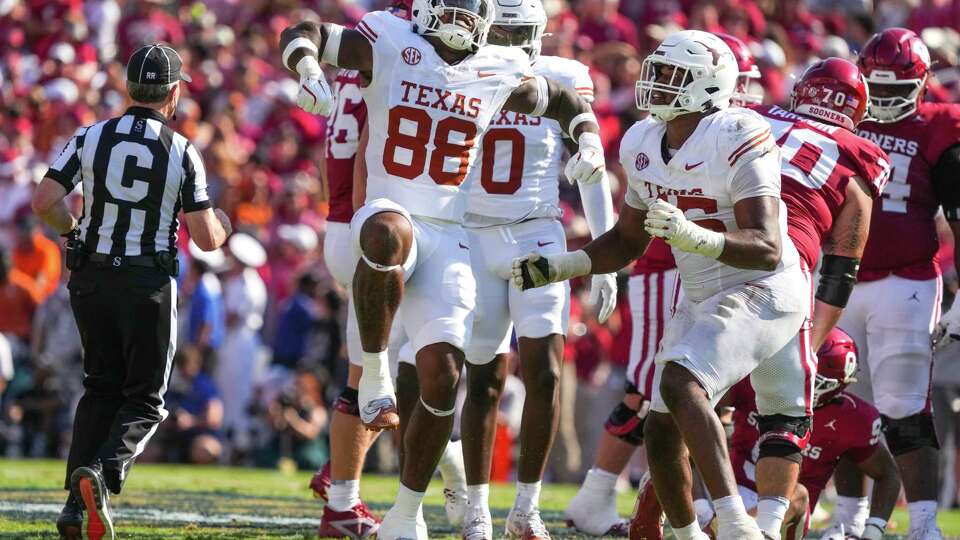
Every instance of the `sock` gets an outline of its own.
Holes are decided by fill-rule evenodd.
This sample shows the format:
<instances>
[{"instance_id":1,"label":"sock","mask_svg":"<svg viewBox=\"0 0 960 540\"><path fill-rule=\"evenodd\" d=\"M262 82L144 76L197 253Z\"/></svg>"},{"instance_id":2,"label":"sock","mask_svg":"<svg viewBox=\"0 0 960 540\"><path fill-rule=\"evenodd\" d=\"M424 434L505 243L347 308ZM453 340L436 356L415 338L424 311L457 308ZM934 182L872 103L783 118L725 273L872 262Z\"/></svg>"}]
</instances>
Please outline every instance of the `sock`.
<instances>
[{"instance_id":1,"label":"sock","mask_svg":"<svg viewBox=\"0 0 960 540\"><path fill-rule=\"evenodd\" d=\"M907 506L910 519L910 532L919 529L933 521L935 522L937 510L937 501L929 500L931 501L919 501L909 502Z\"/></svg>"},{"instance_id":2,"label":"sock","mask_svg":"<svg viewBox=\"0 0 960 540\"><path fill-rule=\"evenodd\" d=\"M364 351L362 354L362 365L364 372L375 376L380 379L389 383L392 382L389 367L388 352L386 350L378 352L368 352Z\"/></svg>"},{"instance_id":3,"label":"sock","mask_svg":"<svg viewBox=\"0 0 960 540\"><path fill-rule=\"evenodd\" d=\"M694 507L697 518L697 522L706 526L712 521L715 514L712 506L709 500L705 499L696 499L694 502Z\"/></svg>"},{"instance_id":4,"label":"sock","mask_svg":"<svg viewBox=\"0 0 960 540\"><path fill-rule=\"evenodd\" d=\"M869 499L866 497L856 497L838 496L834 511L833 524L843 524L844 530L856 536L860 536L864 530L866 520L869 515Z\"/></svg>"},{"instance_id":5,"label":"sock","mask_svg":"<svg viewBox=\"0 0 960 540\"><path fill-rule=\"evenodd\" d=\"M466 480L463 461L461 440L457 440L448 443L441 457L438 468L446 488L459 491L465 490L466 484Z\"/></svg>"},{"instance_id":6,"label":"sock","mask_svg":"<svg viewBox=\"0 0 960 540\"><path fill-rule=\"evenodd\" d=\"M517 493L514 508L521 512L528 513L538 507L542 483L539 481L531 483L526 483L517 481Z\"/></svg>"},{"instance_id":7,"label":"sock","mask_svg":"<svg viewBox=\"0 0 960 540\"><path fill-rule=\"evenodd\" d=\"M677 540L697 540L701 539L702 531L699 524L696 520L692 523L682 528L672 527L674 535Z\"/></svg>"},{"instance_id":8,"label":"sock","mask_svg":"<svg viewBox=\"0 0 960 540\"><path fill-rule=\"evenodd\" d=\"M752 519L746 512L740 495L731 495L713 500L713 506L720 524L727 524L739 522Z\"/></svg>"},{"instance_id":9,"label":"sock","mask_svg":"<svg viewBox=\"0 0 960 540\"><path fill-rule=\"evenodd\" d=\"M393 509L402 516L414 519L421 513L422 500L426 492L417 492L410 489L401 483L399 489Z\"/></svg>"},{"instance_id":10,"label":"sock","mask_svg":"<svg viewBox=\"0 0 960 540\"><path fill-rule=\"evenodd\" d=\"M582 486L583 490L605 495L612 493L615 489L616 483L618 479L618 475L606 471L597 467L593 467L588 472Z\"/></svg>"},{"instance_id":11,"label":"sock","mask_svg":"<svg viewBox=\"0 0 960 540\"><path fill-rule=\"evenodd\" d=\"M359 494L359 480L333 480L328 491L328 504L332 510L340 512L348 511L361 502Z\"/></svg>"},{"instance_id":12,"label":"sock","mask_svg":"<svg viewBox=\"0 0 960 540\"><path fill-rule=\"evenodd\" d=\"M758 503L756 520L760 529L776 540L780 540L780 533L786 511L789 505L789 500L782 497L761 497Z\"/></svg>"},{"instance_id":13,"label":"sock","mask_svg":"<svg viewBox=\"0 0 960 540\"><path fill-rule=\"evenodd\" d=\"M467 485L466 488L468 509L482 509L487 512L489 508L489 493L490 489L489 484L480 484L476 485Z\"/></svg>"}]
</instances>

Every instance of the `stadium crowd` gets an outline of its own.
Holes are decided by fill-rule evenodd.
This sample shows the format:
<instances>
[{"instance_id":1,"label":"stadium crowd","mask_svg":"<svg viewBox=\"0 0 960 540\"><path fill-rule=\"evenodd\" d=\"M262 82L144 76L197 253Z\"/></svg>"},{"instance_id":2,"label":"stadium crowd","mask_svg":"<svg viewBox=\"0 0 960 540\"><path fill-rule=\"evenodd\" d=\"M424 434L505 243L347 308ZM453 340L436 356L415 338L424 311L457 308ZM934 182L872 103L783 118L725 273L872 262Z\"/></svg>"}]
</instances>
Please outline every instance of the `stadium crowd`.
<instances>
[{"instance_id":1,"label":"stadium crowd","mask_svg":"<svg viewBox=\"0 0 960 540\"><path fill-rule=\"evenodd\" d=\"M276 60L280 31L292 22L310 17L352 25L367 11L383 7L378 0L242 1L0 0L0 372L0 454L10 457L63 456L68 446L73 407L81 392L80 343L69 304L59 238L39 225L28 208L32 187L75 129L124 110L124 61L137 46L161 40L177 47L193 80L180 104L174 126L202 150L213 200L228 212L244 242L263 245L263 257L192 251L181 233L180 346L167 404L171 414L144 460L236 463L275 466L281 461L312 470L327 460L325 436L329 408L345 381L344 297L324 267L325 189L319 163L327 122L296 107L297 83ZM960 2L945 0L544 0L550 19L543 53L573 58L591 66L615 199L622 198L616 157L621 133L638 118L633 93L642 58L665 36L681 27L731 33L748 43L757 59L767 102L785 103L794 77L821 56L854 57L858 47L877 29L903 25L920 33L934 55L937 83L927 95L938 102L959 100ZM618 312L602 327L585 303L583 291L574 295L562 393L563 418L549 478L568 481L581 479L592 461L605 413L619 400L630 343L630 313L623 284ZM493 479L508 480L512 470L512 434L518 430L522 385L509 385L499 430ZM562 220L573 247L590 237L585 220L570 203ZM944 432L960 412L951 380L938 387L941 405L955 414L942 416ZM372 466L392 467L392 452L383 452ZM578 200L572 188L562 199Z\"/></svg>"}]
</instances>

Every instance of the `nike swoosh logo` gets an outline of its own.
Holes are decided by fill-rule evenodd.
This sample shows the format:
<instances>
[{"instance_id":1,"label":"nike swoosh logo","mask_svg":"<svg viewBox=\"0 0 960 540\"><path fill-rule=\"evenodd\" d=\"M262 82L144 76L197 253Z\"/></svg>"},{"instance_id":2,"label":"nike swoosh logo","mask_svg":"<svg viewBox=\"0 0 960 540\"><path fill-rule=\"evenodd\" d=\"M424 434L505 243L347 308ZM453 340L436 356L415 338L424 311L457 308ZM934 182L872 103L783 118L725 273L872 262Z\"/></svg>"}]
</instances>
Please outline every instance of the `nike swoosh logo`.
<instances>
[{"instance_id":1,"label":"nike swoosh logo","mask_svg":"<svg viewBox=\"0 0 960 540\"><path fill-rule=\"evenodd\" d=\"M479 78L485 78L493 76L497 75L496 74L495 72L490 72L478 71L477 74Z\"/></svg>"},{"instance_id":2,"label":"nike swoosh logo","mask_svg":"<svg viewBox=\"0 0 960 540\"><path fill-rule=\"evenodd\" d=\"M469 250L469 247L465 245L461 242L462 243L458 243L460 248L467 250Z\"/></svg>"},{"instance_id":3,"label":"nike swoosh logo","mask_svg":"<svg viewBox=\"0 0 960 540\"><path fill-rule=\"evenodd\" d=\"M703 164L705 162L703 161L693 164L685 164L685 171L689 171Z\"/></svg>"},{"instance_id":4,"label":"nike swoosh logo","mask_svg":"<svg viewBox=\"0 0 960 540\"><path fill-rule=\"evenodd\" d=\"M538 241L537 243L538 247L542 247L556 243L552 241L546 242Z\"/></svg>"}]
</instances>

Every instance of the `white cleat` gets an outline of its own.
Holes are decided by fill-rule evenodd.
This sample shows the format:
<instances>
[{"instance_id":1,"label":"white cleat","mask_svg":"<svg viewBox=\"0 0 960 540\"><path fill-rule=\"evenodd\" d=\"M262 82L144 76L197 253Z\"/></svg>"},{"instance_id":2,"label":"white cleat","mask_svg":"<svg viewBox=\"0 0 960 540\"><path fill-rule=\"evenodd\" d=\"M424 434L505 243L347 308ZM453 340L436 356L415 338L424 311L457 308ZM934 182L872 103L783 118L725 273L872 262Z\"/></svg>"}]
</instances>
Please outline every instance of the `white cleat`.
<instances>
[{"instance_id":1,"label":"white cleat","mask_svg":"<svg viewBox=\"0 0 960 540\"><path fill-rule=\"evenodd\" d=\"M718 520L717 540L765 540L765 536L754 520L750 516L732 523L724 523Z\"/></svg>"},{"instance_id":2,"label":"white cleat","mask_svg":"<svg viewBox=\"0 0 960 540\"><path fill-rule=\"evenodd\" d=\"M629 522L616 513L616 492L612 489L607 493L589 492L581 488L565 509L564 516L568 526L574 528L581 533L594 536L603 536L626 537L629 527Z\"/></svg>"},{"instance_id":3,"label":"white cleat","mask_svg":"<svg viewBox=\"0 0 960 540\"><path fill-rule=\"evenodd\" d=\"M443 492L445 501L444 505L448 521L451 526L455 528L461 528L464 522L464 518L467 511L467 497L464 490L444 488Z\"/></svg>"},{"instance_id":4,"label":"white cleat","mask_svg":"<svg viewBox=\"0 0 960 540\"><path fill-rule=\"evenodd\" d=\"M943 536L942 532L936 524L935 522L930 522L924 526L915 530L911 530L908 536L908 540L943 540Z\"/></svg>"},{"instance_id":5,"label":"white cleat","mask_svg":"<svg viewBox=\"0 0 960 540\"><path fill-rule=\"evenodd\" d=\"M462 531L462 536L463 540L493 540L493 528L492 519L489 508L469 508L464 517L464 521Z\"/></svg>"},{"instance_id":6,"label":"white cleat","mask_svg":"<svg viewBox=\"0 0 960 540\"><path fill-rule=\"evenodd\" d=\"M513 538L518 538L522 540L550 540L551 538L537 508L535 507L529 512L520 512L515 508L511 509L506 521L505 531L507 536Z\"/></svg>"},{"instance_id":7,"label":"white cleat","mask_svg":"<svg viewBox=\"0 0 960 540\"><path fill-rule=\"evenodd\" d=\"M383 518L379 529L377 535L378 540L428 540L428 531L421 512L414 518L399 515L392 507Z\"/></svg>"},{"instance_id":8,"label":"white cleat","mask_svg":"<svg viewBox=\"0 0 960 540\"><path fill-rule=\"evenodd\" d=\"M380 377L375 374L369 374L365 369L358 385L358 399L360 419L365 428L372 431L392 430L399 427L399 420L394 389L392 382L389 378Z\"/></svg>"}]
</instances>

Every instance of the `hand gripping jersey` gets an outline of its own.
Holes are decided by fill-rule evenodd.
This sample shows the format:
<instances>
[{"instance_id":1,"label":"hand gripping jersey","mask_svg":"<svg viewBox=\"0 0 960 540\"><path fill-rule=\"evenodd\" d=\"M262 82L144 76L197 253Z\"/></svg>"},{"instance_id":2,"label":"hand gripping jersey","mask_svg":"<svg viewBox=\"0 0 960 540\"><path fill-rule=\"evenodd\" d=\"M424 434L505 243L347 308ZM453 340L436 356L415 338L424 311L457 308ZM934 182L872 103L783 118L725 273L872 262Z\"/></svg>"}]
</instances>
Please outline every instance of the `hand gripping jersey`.
<instances>
[{"instance_id":1,"label":"hand gripping jersey","mask_svg":"<svg viewBox=\"0 0 960 540\"><path fill-rule=\"evenodd\" d=\"M465 186L468 186L467 224L483 225L492 223L499 224L512 223L531 218L560 216L559 199L559 179L562 170L561 161L564 151L562 139L564 134L559 123L553 120L500 110L493 118L488 129L483 135L478 163L471 171ZM588 68L577 61L558 57L541 56L533 66L534 73L575 88L578 93L589 101L593 101L593 87ZM477 216L489 219L476 220Z\"/></svg>"},{"instance_id":2,"label":"hand gripping jersey","mask_svg":"<svg viewBox=\"0 0 960 540\"><path fill-rule=\"evenodd\" d=\"M414 31L410 22L383 11L366 14L357 27L370 42L373 50L372 82L361 91L368 110L369 137L366 155L368 175L366 201L384 198L394 201L415 216L458 222L462 220L466 204L460 188L475 160L479 138L512 92L531 72L528 55L520 49L487 45L454 66L441 59L431 44Z\"/></svg>"},{"instance_id":3,"label":"hand gripping jersey","mask_svg":"<svg viewBox=\"0 0 960 540\"><path fill-rule=\"evenodd\" d=\"M831 477L840 458L845 455L857 463L863 462L874 454L882 435L881 415L871 404L847 392L841 392L829 403L814 410L811 439L803 452L799 481L810 492L810 509L814 508L822 491ZM734 407L734 431L730 446L730 456L738 484L756 492L755 469L759 449L757 445L759 439L754 391L748 377L729 390L730 405Z\"/></svg>"},{"instance_id":4,"label":"hand gripping jersey","mask_svg":"<svg viewBox=\"0 0 960 540\"><path fill-rule=\"evenodd\" d=\"M931 171L945 149L960 142L960 107L954 104L921 103L915 115L894 123L862 122L857 129L858 135L875 143L888 153L892 167L891 176L880 203L874 205L868 242L860 266L859 281L874 281L892 274L908 279L925 280L941 275L935 260L938 244L934 218L940 206L932 188Z\"/></svg>"},{"instance_id":5,"label":"hand gripping jersey","mask_svg":"<svg viewBox=\"0 0 960 540\"><path fill-rule=\"evenodd\" d=\"M832 228L833 220L844 204L847 184L854 177L859 177L868 185L874 198L879 198L890 172L889 162L885 153L876 145L843 128L824 124L775 106L768 105L752 108L768 121L781 152L781 196L788 210L788 232L807 268L814 269L819 259L822 241Z\"/></svg>"},{"instance_id":6,"label":"hand gripping jersey","mask_svg":"<svg viewBox=\"0 0 960 540\"><path fill-rule=\"evenodd\" d=\"M738 230L733 205L743 199L761 196L780 197L780 174L754 182L739 181L738 174L744 165L769 153L778 151L768 125L757 113L744 109L733 108L721 110L702 119L694 132L678 151L667 162L663 155L666 124L651 118L635 123L626 133L621 142L620 158L630 183L625 202L642 211L658 198L664 199L684 211L687 218L706 228L717 231ZM787 236L787 212L781 201L779 217L783 251L777 270L771 271L738 269L711 258L673 249L685 296L695 302L699 302L727 288L772 275L798 264L797 252ZM777 297L779 292L771 290L771 295Z\"/></svg>"},{"instance_id":7,"label":"hand gripping jersey","mask_svg":"<svg viewBox=\"0 0 960 540\"><path fill-rule=\"evenodd\" d=\"M366 122L367 110L360 91L364 80L358 71L340 69L333 84L333 91L337 101L336 107L328 126L326 158L326 165L330 204L328 221L343 223L349 223L353 215L352 191L353 187L353 170L361 132Z\"/></svg>"}]
</instances>

